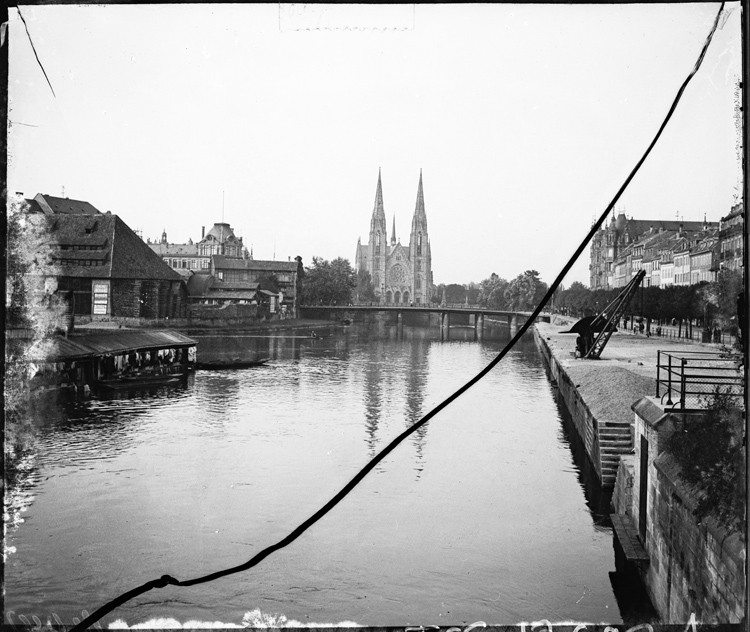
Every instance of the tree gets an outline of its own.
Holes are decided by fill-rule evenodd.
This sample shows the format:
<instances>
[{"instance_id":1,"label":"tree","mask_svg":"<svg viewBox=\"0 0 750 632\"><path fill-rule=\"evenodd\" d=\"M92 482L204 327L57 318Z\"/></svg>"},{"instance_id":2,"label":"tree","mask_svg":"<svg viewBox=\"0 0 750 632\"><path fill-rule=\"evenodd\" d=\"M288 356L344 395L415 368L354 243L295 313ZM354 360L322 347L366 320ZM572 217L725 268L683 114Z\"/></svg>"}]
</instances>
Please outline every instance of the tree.
<instances>
[{"instance_id":1,"label":"tree","mask_svg":"<svg viewBox=\"0 0 750 632\"><path fill-rule=\"evenodd\" d=\"M366 269L360 269L357 273L356 297L357 302L375 302L378 300L372 280L371 274Z\"/></svg>"},{"instance_id":2,"label":"tree","mask_svg":"<svg viewBox=\"0 0 750 632\"><path fill-rule=\"evenodd\" d=\"M483 304L492 309L502 310L506 308L506 303L504 294L509 284L507 280L498 276L494 271L488 278L483 280L480 284L481 292L481 300Z\"/></svg>"},{"instance_id":3,"label":"tree","mask_svg":"<svg viewBox=\"0 0 750 632\"><path fill-rule=\"evenodd\" d=\"M467 293L466 289L463 285L452 283L445 286L446 303L451 304L455 304L464 303L466 299Z\"/></svg>"},{"instance_id":4,"label":"tree","mask_svg":"<svg viewBox=\"0 0 750 632\"><path fill-rule=\"evenodd\" d=\"M275 293L276 295L280 290L280 288L277 277L271 272L267 272L260 276L259 281L259 289Z\"/></svg>"},{"instance_id":5,"label":"tree","mask_svg":"<svg viewBox=\"0 0 750 632\"><path fill-rule=\"evenodd\" d=\"M345 305L351 302L352 292L357 286L357 277L348 260L340 257L329 262L319 257L313 257L312 266L306 270L302 294L302 303L309 305L323 304L328 305Z\"/></svg>"},{"instance_id":6,"label":"tree","mask_svg":"<svg viewBox=\"0 0 750 632\"><path fill-rule=\"evenodd\" d=\"M527 270L512 281L509 285L504 294L508 309L516 311L531 311L539 304L546 293L548 288L547 284L541 281L539 274L536 270Z\"/></svg>"},{"instance_id":7,"label":"tree","mask_svg":"<svg viewBox=\"0 0 750 632\"><path fill-rule=\"evenodd\" d=\"M442 302L445 294L446 285L441 283L437 285L436 291L432 299L434 303L439 304Z\"/></svg>"},{"instance_id":8,"label":"tree","mask_svg":"<svg viewBox=\"0 0 750 632\"><path fill-rule=\"evenodd\" d=\"M469 304L475 305L479 303L480 293L481 295L481 289L479 285L473 282L470 282L467 287L467 297Z\"/></svg>"}]
</instances>

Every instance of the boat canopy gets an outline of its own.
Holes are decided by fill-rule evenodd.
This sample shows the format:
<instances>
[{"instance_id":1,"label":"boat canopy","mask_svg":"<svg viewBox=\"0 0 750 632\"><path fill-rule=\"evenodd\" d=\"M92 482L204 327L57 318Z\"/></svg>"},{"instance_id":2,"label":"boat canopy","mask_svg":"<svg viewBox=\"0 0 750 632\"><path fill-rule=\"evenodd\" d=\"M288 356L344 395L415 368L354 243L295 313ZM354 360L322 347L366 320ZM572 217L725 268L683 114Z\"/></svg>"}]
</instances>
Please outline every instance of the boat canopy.
<instances>
[{"instance_id":1,"label":"boat canopy","mask_svg":"<svg viewBox=\"0 0 750 632\"><path fill-rule=\"evenodd\" d=\"M126 332L90 334L84 336L65 338L60 335L42 340L32 345L27 354L27 360L34 362L57 362L98 357L108 354L118 354L132 351L153 350L189 347L198 345L196 341L180 333L172 331L157 331L137 332L130 331Z\"/></svg>"}]
</instances>

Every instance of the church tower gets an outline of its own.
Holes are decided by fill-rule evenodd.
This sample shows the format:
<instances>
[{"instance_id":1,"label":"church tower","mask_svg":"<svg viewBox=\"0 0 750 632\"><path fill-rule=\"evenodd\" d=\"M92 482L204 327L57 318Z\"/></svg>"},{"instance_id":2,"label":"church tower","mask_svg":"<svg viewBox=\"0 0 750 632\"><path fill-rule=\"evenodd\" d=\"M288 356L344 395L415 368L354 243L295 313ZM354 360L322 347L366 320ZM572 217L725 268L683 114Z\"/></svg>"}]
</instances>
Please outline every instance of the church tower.
<instances>
[{"instance_id":1,"label":"church tower","mask_svg":"<svg viewBox=\"0 0 750 632\"><path fill-rule=\"evenodd\" d=\"M413 282L412 293L415 304L427 304L431 297L432 274L431 269L431 257L423 192L422 173L420 169L417 198L412 222L409 245L409 257L411 265L411 274Z\"/></svg>"},{"instance_id":2,"label":"church tower","mask_svg":"<svg viewBox=\"0 0 750 632\"><path fill-rule=\"evenodd\" d=\"M375 201L370 226L368 268L372 277L372 281L376 294L380 295L382 286L386 277L386 267L388 251L386 220L384 209L380 168L379 171Z\"/></svg>"},{"instance_id":3,"label":"church tower","mask_svg":"<svg viewBox=\"0 0 750 632\"><path fill-rule=\"evenodd\" d=\"M375 201L370 223L369 242L364 244L358 239L355 260L356 271L365 270L370 273L375 293L380 303L387 305L424 305L430 303L433 288L431 262L431 251L427 228L421 170L419 181L415 210L408 244L402 245L401 240L396 237L395 214L393 220L393 226L389 245L387 231L383 200L381 175L379 170Z\"/></svg>"}]
</instances>

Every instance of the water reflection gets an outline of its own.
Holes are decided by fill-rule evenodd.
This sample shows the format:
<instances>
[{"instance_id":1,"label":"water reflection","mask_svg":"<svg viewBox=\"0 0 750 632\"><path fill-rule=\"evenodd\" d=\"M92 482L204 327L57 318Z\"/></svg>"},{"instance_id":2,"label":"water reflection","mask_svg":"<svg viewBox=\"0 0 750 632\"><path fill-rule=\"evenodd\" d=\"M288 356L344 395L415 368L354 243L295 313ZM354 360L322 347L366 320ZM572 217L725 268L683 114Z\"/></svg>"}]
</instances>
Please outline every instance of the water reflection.
<instances>
[{"instance_id":1,"label":"water reflection","mask_svg":"<svg viewBox=\"0 0 750 632\"><path fill-rule=\"evenodd\" d=\"M507 328L474 343L472 328L457 329L441 344L439 328L374 326L322 332L321 337L244 335L216 342L218 353L236 347L273 358L265 367L197 372L183 388L119 400L76 402L60 407L51 421L39 419L36 472L28 484L34 528L24 523L13 533L6 602L18 613L56 612L68 623L82 603L93 608L141 579L169 573L185 579L240 563L269 543L277 541L321 506L384 445L481 370L508 341ZM576 466L555 405L531 337L526 337L492 373L406 441L331 514L290 548L266 560L260 573L247 573L193 590L156 591L122 608L118 615L133 624L156 615L237 622L255 607L301 620L353 620L365 625L482 619L505 624L540 616L619 622L606 574L611 568L610 538L586 515ZM592 586L583 605L577 604L584 586Z\"/></svg>"},{"instance_id":2,"label":"water reflection","mask_svg":"<svg viewBox=\"0 0 750 632\"><path fill-rule=\"evenodd\" d=\"M368 457L373 457L377 451L378 438L377 433L382 413L383 399L383 369L386 359L384 341L377 339L370 342L369 361L364 364L364 386L362 393L365 410L365 419L366 435L365 440L368 446Z\"/></svg>"}]
</instances>

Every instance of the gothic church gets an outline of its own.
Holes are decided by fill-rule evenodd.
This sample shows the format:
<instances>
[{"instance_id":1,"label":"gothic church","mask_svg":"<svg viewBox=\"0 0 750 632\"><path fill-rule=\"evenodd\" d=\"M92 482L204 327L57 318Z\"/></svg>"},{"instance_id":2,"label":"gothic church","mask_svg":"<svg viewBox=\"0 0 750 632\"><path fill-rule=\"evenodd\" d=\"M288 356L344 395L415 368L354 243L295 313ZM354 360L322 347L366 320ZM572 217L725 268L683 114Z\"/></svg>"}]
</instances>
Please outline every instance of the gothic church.
<instances>
[{"instance_id":1,"label":"gothic church","mask_svg":"<svg viewBox=\"0 0 750 632\"><path fill-rule=\"evenodd\" d=\"M355 261L356 270L366 270L370 273L375 291L381 304L406 304L423 305L429 303L433 295L433 282L431 264L431 254L424 203L421 169L420 174L415 211L413 216L409 242L405 247L396 236L394 213L390 244L388 244L380 171L378 177L375 202L370 225L369 243L363 244L358 240Z\"/></svg>"}]
</instances>

